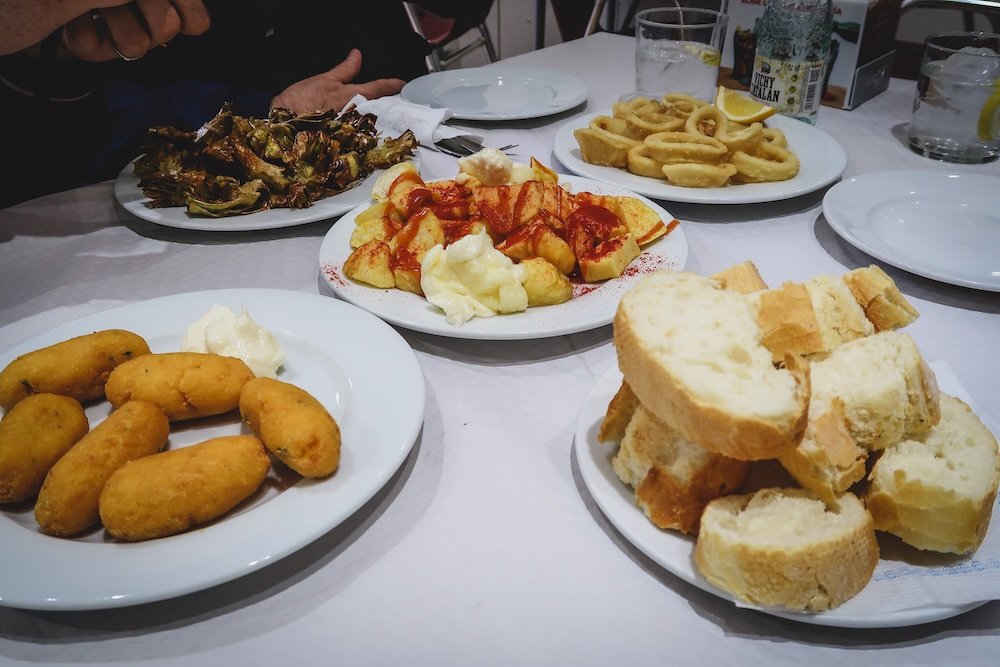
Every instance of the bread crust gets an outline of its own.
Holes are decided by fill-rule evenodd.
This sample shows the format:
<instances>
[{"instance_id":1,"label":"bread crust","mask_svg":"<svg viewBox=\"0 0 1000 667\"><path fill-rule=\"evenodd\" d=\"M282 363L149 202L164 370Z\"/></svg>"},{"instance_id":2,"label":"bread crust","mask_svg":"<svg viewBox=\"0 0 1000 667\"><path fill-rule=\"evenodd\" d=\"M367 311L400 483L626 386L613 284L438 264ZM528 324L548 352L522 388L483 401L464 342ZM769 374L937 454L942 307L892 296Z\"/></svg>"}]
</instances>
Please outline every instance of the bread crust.
<instances>
[{"instance_id":1,"label":"bread crust","mask_svg":"<svg viewBox=\"0 0 1000 667\"><path fill-rule=\"evenodd\" d=\"M638 399L627 383L623 381L618 391L610 402L597 436L599 442L620 442L624 436L627 427L639 405Z\"/></svg>"},{"instance_id":2,"label":"bread crust","mask_svg":"<svg viewBox=\"0 0 1000 667\"><path fill-rule=\"evenodd\" d=\"M663 529L674 529L686 533L697 534L705 506L711 501L739 490L746 481L749 470L749 463L715 455L709 464L700 469L686 482L678 480L670 471L659 466L653 466L636 490L636 502L644 511L653 524Z\"/></svg>"},{"instance_id":3,"label":"bread crust","mask_svg":"<svg viewBox=\"0 0 1000 667\"><path fill-rule=\"evenodd\" d=\"M799 444L805 429L810 391L808 364L790 354L786 360L786 370L791 373L796 385L797 410L793 413L771 421L734 415L723 406L711 405L694 397L663 364L651 357L644 340L638 335L630 321L628 309L620 305L614 319L614 340L620 369L640 402L658 418L679 431L683 436L710 451L738 460L756 460L774 458Z\"/></svg>"},{"instance_id":4,"label":"bread crust","mask_svg":"<svg viewBox=\"0 0 1000 667\"><path fill-rule=\"evenodd\" d=\"M748 603L794 610L817 612L835 608L861 591L870 579L880 556L871 516L852 493L842 496L840 502L846 504L837 511L844 512L848 505L856 520L834 536L818 536L806 544L769 544L722 527L726 519L743 511L755 496L786 495L810 497L807 492L793 489L765 489L756 493L722 498L712 501L704 513L695 549L695 563L708 582Z\"/></svg>"},{"instance_id":5,"label":"bread crust","mask_svg":"<svg viewBox=\"0 0 1000 667\"><path fill-rule=\"evenodd\" d=\"M772 352L773 359L780 361L786 354L807 355L826 351L827 347L807 289L803 284L788 282L778 289L763 291L758 296L757 320L762 330L762 344Z\"/></svg>"},{"instance_id":6,"label":"bread crust","mask_svg":"<svg viewBox=\"0 0 1000 667\"><path fill-rule=\"evenodd\" d=\"M918 311L910 304L893 280L878 265L872 265L853 270L844 275L843 279L864 311L866 316L875 326L876 331L892 330L904 327L916 320L919 315Z\"/></svg>"},{"instance_id":7,"label":"bread crust","mask_svg":"<svg viewBox=\"0 0 1000 667\"><path fill-rule=\"evenodd\" d=\"M768 289L768 286L761 276L757 267L752 261L747 261L729 267L711 276L714 279L719 281L724 289L731 290L746 294Z\"/></svg>"}]
</instances>

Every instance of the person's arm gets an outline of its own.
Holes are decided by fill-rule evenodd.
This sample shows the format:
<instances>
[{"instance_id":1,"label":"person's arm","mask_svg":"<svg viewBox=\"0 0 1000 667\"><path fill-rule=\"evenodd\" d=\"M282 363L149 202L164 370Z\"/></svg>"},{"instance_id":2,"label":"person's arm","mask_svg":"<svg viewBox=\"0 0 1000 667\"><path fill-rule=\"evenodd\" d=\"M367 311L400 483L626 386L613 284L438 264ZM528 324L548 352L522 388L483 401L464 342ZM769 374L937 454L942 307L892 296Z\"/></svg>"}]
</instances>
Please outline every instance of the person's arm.
<instances>
[{"instance_id":1,"label":"person's arm","mask_svg":"<svg viewBox=\"0 0 1000 667\"><path fill-rule=\"evenodd\" d=\"M165 43L178 34L199 35L208 29L210 22L209 12L200 0L0 0L0 56L17 52L39 43L42 39L63 27L63 44L75 57L90 61L111 60L121 55L131 58L141 57L152 47Z\"/></svg>"},{"instance_id":2,"label":"person's arm","mask_svg":"<svg viewBox=\"0 0 1000 667\"><path fill-rule=\"evenodd\" d=\"M284 108L298 114L316 111L324 111L332 109L341 110L354 95L359 94L371 99L398 93L406 82L400 79L378 79L362 83L352 83L360 71L362 55L358 49L352 49L345 60L330 70L298 82L291 85L273 99L271 108Z\"/></svg>"}]
</instances>

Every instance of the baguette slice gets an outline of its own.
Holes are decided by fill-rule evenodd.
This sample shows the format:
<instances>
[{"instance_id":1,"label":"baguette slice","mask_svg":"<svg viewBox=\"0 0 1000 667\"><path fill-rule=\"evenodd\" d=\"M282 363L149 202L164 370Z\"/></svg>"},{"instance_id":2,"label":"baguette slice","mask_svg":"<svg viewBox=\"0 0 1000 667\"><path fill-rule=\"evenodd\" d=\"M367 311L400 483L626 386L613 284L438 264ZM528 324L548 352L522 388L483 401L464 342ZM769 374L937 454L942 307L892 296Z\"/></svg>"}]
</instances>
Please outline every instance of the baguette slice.
<instances>
[{"instance_id":1,"label":"baguette slice","mask_svg":"<svg viewBox=\"0 0 1000 667\"><path fill-rule=\"evenodd\" d=\"M747 296L720 288L719 282L687 272L658 271L645 277L622 297L614 321L614 338L620 370L643 406L659 419L680 432L685 438L715 453L739 460L771 459L798 444L805 428L809 398L809 369L790 356L785 368L774 368L769 351L761 343L762 334Z\"/></svg>"},{"instance_id":2,"label":"baguette slice","mask_svg":"<svg viewBox=\"0 0 1000 667\"><path fill-rule=\"evenodd\" d=\"M877 264L857 269L844 275L843 280L853 294L857 302L863 309L867 318L872 322L877 332L901 328L915 321L919 315L918 311L910 304L891 278Z\"/></svg>"},{"instance_id":3,"label":"baguette slice","mask_svg":"<svg viewBox=\"0 0 1000 667\"><path fill-rule=\"evenodd\" d=\"M889 331L858 339L841 345L825 356L811 361L812 403L810 407L810 418L816 418L832 409L831 402L835 399L842 401L849 430L857 444L869 450L881 450L903 439L924 434L939 421L939 392L934 374L924 361L913 339L906 334Z\"/></svg>"},{"instance_id":4,"label":"baguette slice","mask_svg":"<svg viewBox=\"0 0 1000 667\"><path fill-rule=\"evenodd\" d=\"M1000 457L997 440L965 403L954 397L941 395L941 422L920 440L906 440L886 450L874 467L869 478L871 483L864 496L875 522L876 529L892 533L914 547L939 552L962 554L974 551L982 541L989 523L1000 477Z\"/></svg>"},{"instance_id":5,"label":"baguette slice","mask_svg":"<svg viewBox=\"0 0 1000 667\"><path fill-rule=\"evenodd\" d=\"M753 295L752 299L757 308L756 317L763 333L762 344L770 350L774 361L781 361L787 354L808 355L827 351L819 320L808 291L803 284L788 282L780 288L760 292Z\"/></svg>"},{"instance_id":6,"label":"baguette slice","mask_svg":"<svg viewBox=\"0 0 1000 667\"><path fill-rule=\"evenodd\" d=\"M709 501L739 490L746 480L750 464L711 453L686 439L675 430L659 421L640 405L629 423L617 454L611 463L620 480L635 489L636 502L654 524L662 529L673 529L688 533L696 533L702 512Z\"/></svg>"},{"instance_id":7,"label":"baguette slice","mask_svg":"<svg viewBox=\"0 0 1000 667\"><path fill-rule=\"evenodd\" d=\"M743 294L747 294L768 289L766 282L762 278L756 265L751 261L747 261L729 267L711 276L714 279L719 281L724 289L736 291Z\"/></svg>"},{"instance_id":8,"label":"baguette slice","mask_svg":"<svg viewBox=\"0 0 1000 667\"><path fill-rule=\"evenodd\" d=\"M804 285L808 293L816 315L823 340L823 351L829 351L844 343L874 334L876 329L873 324L867 317L842 278L828 275L818 275L806 281Z\"/></svg>"},{"instance_id":9,"label":"baguette slice","mask_svg":"<svg viewBox=\"0 0 1000 667\"><path fill-rule=\"evenodd\" d=\"M695 551L695 564L709 582L748 603L813 612L833 609L860 592L870 579L880 556L871 516L857 497L849 493L839 498L837 506L832 509L806 490L771 488L749 494L728 496L711 501L703 514Z\"/></svg>"}]
</instances>

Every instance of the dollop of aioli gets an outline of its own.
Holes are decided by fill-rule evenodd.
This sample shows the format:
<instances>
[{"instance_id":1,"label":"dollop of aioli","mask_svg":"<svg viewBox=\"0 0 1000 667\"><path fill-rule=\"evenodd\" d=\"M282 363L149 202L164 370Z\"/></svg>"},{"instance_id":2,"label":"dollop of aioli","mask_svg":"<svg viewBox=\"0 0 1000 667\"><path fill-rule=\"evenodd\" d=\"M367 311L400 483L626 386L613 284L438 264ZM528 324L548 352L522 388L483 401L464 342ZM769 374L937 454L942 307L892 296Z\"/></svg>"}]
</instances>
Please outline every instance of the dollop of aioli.
<instances>
[{"instance_id":1,"label":"dollop of aioli","mask_svg":"<svg viewBox=\"0 0 1000 667\"><path fill-rule=\"evenodd\" d=\"M245 307L239 316L226 306L214 305L201 319L189 326L181 344L181 351L208 353L239 358L247 364L257 377L275 377L286 356L273 333L253 320Z\"/></svg>"},{"instance_id":2,"label":"dollop of aioli","mask_svg":"<svg viewBox=\"0 0 1000 667\"><path fill-rule=\"evenodd\" d=\"M474 180L480 185L491 186L520 183L534 179L534 173L530 166L521 164L515 164L506 154L495 148L487 147L471 155L458 159L459 172L455 180L460 184L464 184Z\"/></svg>"},{"instance_id":3,"label":"dollop of aioli","mask_svg":"<svg viewBox=\"0 0 1000 667\"><path fill-rule=\"evenodd\" d=\"M458 326L475 317L491 317L499 313L510 313L525 311L528 305L527 293L522 285L524 269L495 248L485 229L481 228L477 233L467 235L447 247L438 244L427 252L421 264L421 287L427 300L444 311L448 323Z\"/></svg>"}]
</instances>

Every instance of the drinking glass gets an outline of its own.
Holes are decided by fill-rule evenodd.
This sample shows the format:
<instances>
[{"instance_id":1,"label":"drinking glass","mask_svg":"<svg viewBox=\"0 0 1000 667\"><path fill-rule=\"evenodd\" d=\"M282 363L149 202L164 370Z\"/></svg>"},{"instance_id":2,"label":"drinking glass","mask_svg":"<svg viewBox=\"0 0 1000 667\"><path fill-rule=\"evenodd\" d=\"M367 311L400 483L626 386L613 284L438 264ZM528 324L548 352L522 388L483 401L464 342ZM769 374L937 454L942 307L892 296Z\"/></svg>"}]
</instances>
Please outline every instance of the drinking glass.
<instances>
[{"instance_id":1,"label":"drinking glass","mask_svg":"<svg viewBox=\"0 0 1000 667\"><path fill-rule=\"evenodd\" d=\"M908 136L910 149L925 156L949 162L975 164L996 159L1000 154L1000 35L980 32L955 32L927 37Z\"/></svg>"},{"instance_id":2,"label":"drinking glass","mask_svg":"<svg viewBox=\"0 0 1000 667\"><path fill-rule=\"evenodd\" d=\"M636 40L636 87L638 96L657 98L668 92L680 92L708 101L714 100L719 66L728 18L724 13L707 9L682 7L646 9L635 16Z\"/></svg>"}]
</instances>

